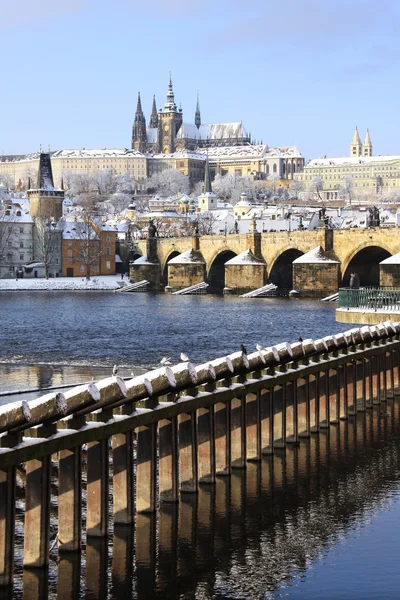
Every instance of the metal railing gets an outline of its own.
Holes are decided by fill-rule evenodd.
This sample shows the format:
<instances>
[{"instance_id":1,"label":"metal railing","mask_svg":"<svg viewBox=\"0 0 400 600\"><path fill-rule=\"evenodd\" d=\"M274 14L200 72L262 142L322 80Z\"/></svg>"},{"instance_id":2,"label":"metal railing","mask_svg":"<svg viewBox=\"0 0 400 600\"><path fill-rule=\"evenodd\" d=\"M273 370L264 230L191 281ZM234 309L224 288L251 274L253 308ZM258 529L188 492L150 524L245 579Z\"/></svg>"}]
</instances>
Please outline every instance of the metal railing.
<instances>
[{"instance_id":1,"label":"metal railing","mask_svg":"<svg viewBox=\"0 0 400 600\"><path fill-rule=\"evenodd\" d=\"M387 311L400 312L400 288L388 287L364 287L359 289L343 288L339 288L339 308L352 309L357 309L373 311Z\"/></svg>"}]
</instances>

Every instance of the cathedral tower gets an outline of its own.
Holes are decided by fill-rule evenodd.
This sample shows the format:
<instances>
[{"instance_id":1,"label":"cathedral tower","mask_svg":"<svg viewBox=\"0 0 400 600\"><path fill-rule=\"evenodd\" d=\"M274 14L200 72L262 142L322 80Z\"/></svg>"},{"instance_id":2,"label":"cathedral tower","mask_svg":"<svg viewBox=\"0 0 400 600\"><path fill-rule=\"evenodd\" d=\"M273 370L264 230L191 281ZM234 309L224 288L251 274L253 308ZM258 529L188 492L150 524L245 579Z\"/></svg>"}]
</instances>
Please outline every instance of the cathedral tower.
<instances>
[{"instance_id":1,"label":"cathedral tower","mask_svg":"<svg viewBox=\"0 0 400 600\"><path fill-rule=\"evenodd\" d=\"M182 123L182 109L178 110L175 102L171 76L170 77L166 101L164 108L159 110L158 117L158 152L165 154L173 153L176 149L176 136Z\"/></svg>"},{"instance_id":2,"label":"cathedral tower","mask_svg":"<svg viewBox=\"0 0 400 600\"><path fill-rule=\"evenodd\" d=\"M155 95L153 95L153 100L151 116L149 126L149 128L157 128L158 126L158 116L157 112Z\"/></svg>"},{"instance_id":3,"label":"cathedral tower","mask_svg":"<svg viewBox=\"0 0 400 600\"><path fill-rule=\"evenodd\" d=\"M194 121L197 128L199 129L201 125L201 118L199 102L199 96L197 93L197 99L195 117L195 121Z\"/></svg>"},{"instance_id":4,"label":"cathedral tower","mask_svg":"<svg viewBox=\"0 0 400 600\"><path fill-rule=\"evenodd\" d=\"M357 127L356 128L350 147L350 156L353 157L358 157L362 155L362 146Z\"/></svg>"},{"instance_id":5,"label":"cathedral tower","mask_svg":"<svg viewBox=\"0 0 400 600\"><path fill-rule=\"evenodd\" d=\"M369 134L369 130L367 128L367 130L364 143L363 146L363 156L372 156L372 144L371 139Z\"/></svg>"},{"instance_id":6,"label":"cathedral tower","mask_svg":"<svg viewBox=\"0 0 400 600\"><path fill-rule=\"evenodd\" d=\"M139 91L138 96L137 107L134 120L132 134L132 148L140 151L141 152L146 152L147 141L146 128L146 120L143 112L141 102L140 93Z\"/></svg>"}]
</instances>

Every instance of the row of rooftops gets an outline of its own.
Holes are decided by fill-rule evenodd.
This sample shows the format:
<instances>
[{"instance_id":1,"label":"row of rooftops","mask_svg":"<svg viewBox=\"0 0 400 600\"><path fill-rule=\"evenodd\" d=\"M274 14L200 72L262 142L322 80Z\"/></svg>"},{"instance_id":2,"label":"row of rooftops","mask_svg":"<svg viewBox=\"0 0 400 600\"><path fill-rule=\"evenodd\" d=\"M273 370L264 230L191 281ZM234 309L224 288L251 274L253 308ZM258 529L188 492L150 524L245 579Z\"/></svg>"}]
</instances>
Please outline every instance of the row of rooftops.
<instances>
[{"instance_id":1,"label":"row of rooftops","mask_svg":"<svg viewBox=\"0 0 400 600\"><path fill-rule=\"evenodd\" d=\"M204 148L199 148L193 152L184 150L169 154L163 154L159 153L146 155L134 149L67 149L54 151L49 153L52 160L60 158L82 159L101 158L173 158L177 159L182 158L189 158L199 160L205 160L207 155L210 161L221 159L233 159L238 158L259 160L265 158L303 158L301 153L296 146L290 146L270 147L266 144L246 144L239 146L227 146ZM41 153L37 152L23 155L6 155L0 156L0 162L19 162L31 160L39 160Z\"/></svg>"}]
</instances>

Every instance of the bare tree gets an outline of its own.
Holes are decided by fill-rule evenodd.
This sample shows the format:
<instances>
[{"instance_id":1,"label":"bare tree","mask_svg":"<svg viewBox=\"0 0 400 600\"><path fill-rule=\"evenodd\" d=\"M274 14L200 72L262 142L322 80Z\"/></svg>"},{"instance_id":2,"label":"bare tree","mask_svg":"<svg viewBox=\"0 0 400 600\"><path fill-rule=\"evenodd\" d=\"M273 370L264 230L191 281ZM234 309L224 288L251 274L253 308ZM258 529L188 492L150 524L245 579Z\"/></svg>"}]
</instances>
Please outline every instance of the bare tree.
<instances>
[{"instance_id":1,"label":"bare tree","mask_svg":"<svg viewBox=\"0 0 400 600\"><path fill-rule=\"evenodd\" d=\"M34 255L35 259L43 263L45 276L45 279L49 279L51 265L58 268L61 263L61 232L57 227L57 223L50 219L46 219L41 217L36 217L34 221Z\"/></svg>"},{"instance_id":2,"label":"bare tree","mask_svg":"<svg viewBox=\"0 0 400 600\"><path fill-rule=\"evenodd\" d=\"M217 217L213 211L209 211L207 212L203 212L199 213L197 220L198 220L198 229L200 235L212 235L214 232L214 227L217 222Z\"/></svg>"},{"instance_id":3,"label":"bare tree","mask_svg":"<svg viewBox=\"0 0 400 600\"><path fill-rule=\"evenodd\" d=\"M87 194L80 197L82 209L79 220L75 223L76 237L78 241L76 261L85 267L86 275L86 279L89 281L93 272L93 266L98 265L102 253L100 235L100 226L96 225L95 221L98 215L98 196L95 194Z\"/></svg>"}]
</instances>

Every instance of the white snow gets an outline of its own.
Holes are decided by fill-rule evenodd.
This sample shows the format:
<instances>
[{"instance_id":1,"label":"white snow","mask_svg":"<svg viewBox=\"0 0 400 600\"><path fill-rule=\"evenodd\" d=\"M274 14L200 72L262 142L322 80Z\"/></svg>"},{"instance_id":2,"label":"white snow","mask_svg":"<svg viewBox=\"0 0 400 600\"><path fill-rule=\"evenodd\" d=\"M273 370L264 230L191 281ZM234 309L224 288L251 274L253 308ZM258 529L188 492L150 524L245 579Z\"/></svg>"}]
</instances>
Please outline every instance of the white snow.
<instances>
[{"instance_id":1,"label":"white snow","mask_svg":"<svg viewBox=\"0 0 400 600\"><path fill-rule=\"evenodd\" d=\"M134 264L156 264L158 263L154 263L149 260L147 255L143 255L134 261Z\"/></svg>"},{"instance_id":2,"label":"white snow","mask_svg":"<svg viewBox=\"0 0 400 600\"><path fill-rule=\"evenodd\" d=\"M266 264L263 260L258 258L252 253L250 249L249 249L229 260L224 264L229 265L233 265L254 264Z\"/></svg>"},{"instance_id":3,"label":"white snow","mask_svg":"<svg viewBox=\"0 0 400 600\"><path fill-rule=\"evenodd\" d=\"M97 276L88 281L84 278L76 277L72 278L62 277L46 279L33 278L11 279L0 279L0 291L30 291L39 290L44 291L77 290L87 291L96 290L114 290L120 287L119 283L121 280L121 275L114 275L112 276Z\"/></svg>"},{"instance_id":4,"label":"white snow","mask_svg":"<svg viewBox=\"0 0 400 600\"><path fill-rule=\"evenodd\" d=\"M387 258L380 262L380 264L400 264L400 253L397 253Z\"/></svg>"},{"instance_id":5,"label":"white snow","mask_svg":"<svg viewBox=\"0 0 400 600\"><path fill-rule=\"evenodd\" d=\"M339 264L339 261L334 260L329 258L325 255L324 251L321 246L317 246L317 247L305 254L294 260L292 264L299 263L313 264L316 263L326 263Z\"/></svg>"},{"instance_id":6,"label":"white snow","mask_svg":"<svg viewBox=\"0 0 400 600\"><path fill-rule=\"evenodd\" d=\"M204 264L204 261L201 256L199 252L197 252L192 249L184 252L168 261L168 264L179 264L196 263L200 263Z\"/></svg>"}]
</instances>

